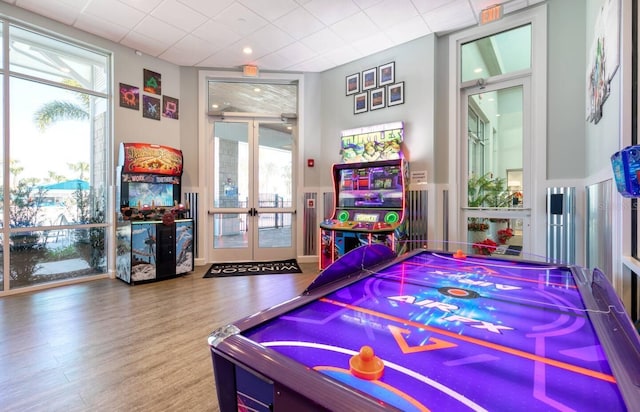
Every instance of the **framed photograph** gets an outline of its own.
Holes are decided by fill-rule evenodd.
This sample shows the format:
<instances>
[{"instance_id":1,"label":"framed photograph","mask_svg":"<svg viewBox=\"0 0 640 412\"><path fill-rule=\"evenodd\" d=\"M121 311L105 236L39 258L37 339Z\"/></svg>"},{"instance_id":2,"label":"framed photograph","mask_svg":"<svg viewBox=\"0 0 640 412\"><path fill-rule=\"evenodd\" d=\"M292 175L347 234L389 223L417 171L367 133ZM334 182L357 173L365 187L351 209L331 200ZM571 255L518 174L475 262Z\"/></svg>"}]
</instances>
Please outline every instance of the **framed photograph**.
<instances>
[{"instance_id":1,"label":"framed photograph","mask_svg":"<svg viewBox=\"0 0 640 412\"><path fill-rule=\"evenodd\" d=\"M147 69L143 69L143 89L145 92L152 93L157 95L161 95L161 74L152 71Z\"/></svg>"},{"instance_id":2,"label":"framed photograph","mask_svg":"<svg viewBox=\"0 0 640 412\"><path fill-rule=\"evenodd\" d=\"M123 83L119 83L119 103L120 107L122 107L135 110L139 110L140 103L140 99L139 88L134 86L128 85Z\"/></svg>"},{"instance_id":3,"label":"framed photograph","mask_svg":"<svg viewBox=\"0 0 640 412\"><path fill-rule=\"evenodd\" d=\"M151 96L143 95L143 117L156 120L160 120L161 114L161 103L160 99Z\"/></svg>"},{"instance_id":4,"label":"framed photograph","mask_svg":"<svg viewBox=\"0 0 640 412\"><path fill-rule=\"evenodd\" d=\"M362 72L362 91L373 89L377 87L377 68L372 68L374 69L369 69Z\"/></svg>"},{"instance_id":5,"label":"framed photograph","mask_svg":"<svg viewBox=\"0 0 640 412\"><path fill-rule=\"evenodd\" d=\"M381 87L370 92L370 110L374 110L386 107L385 106L385 88Z\"/></svg>"},{"instance_id":6,"label":"framed photograph","mask_svg":"<svg viewBox=\"0 0 640 412\"><path fill-rule=\"evenodd\" d=\"M179 119L179 101L177 98L173 98L165 95L163 97L162 116L173 119Z\"/></svg>"},{"instance_id":7,"label":"framed photograph","mask_svg":"<svg viewBox=\"0 0 640 412\"><path fill-rule=\"evenodd\" d=\"M360 93L355 95L354 98L354 114L362 113L367 111L368 109L368 94L369 93L365 92L364 93Z\"/></svg>"},{"instance_id":8,"label":"framed photograph","mask_svg":"<svg viewBox=\"0 0 640 412\"><path fill-rule=\"evenodd\" d=\"M346 77L346 95L348 95L355 94L360 92L360 73L356 73Z\"/></svg>"},{"instance_id":9,"label":"framed photograph","mask_svg":"<svg viewBox=\"0 0 640 412\"><path fill-rule=\"evenodd\" d=\"M379 66L378 71L378 86L383 86L389 84L393 84L395 81L395 62L391 62L386 64Z\"/></svg>"},{"instance_id":10,"label":"framed photograph","mask_svg":"<svg viewBox=\"0 0 640 412\"><path fill-rule=\"evenodd\" d=\"M388 97L387 106L392 106L402 104L404 103L404 82L400 82L387 86L388 89L387 94Z\"/></svg>"}]
</instances>

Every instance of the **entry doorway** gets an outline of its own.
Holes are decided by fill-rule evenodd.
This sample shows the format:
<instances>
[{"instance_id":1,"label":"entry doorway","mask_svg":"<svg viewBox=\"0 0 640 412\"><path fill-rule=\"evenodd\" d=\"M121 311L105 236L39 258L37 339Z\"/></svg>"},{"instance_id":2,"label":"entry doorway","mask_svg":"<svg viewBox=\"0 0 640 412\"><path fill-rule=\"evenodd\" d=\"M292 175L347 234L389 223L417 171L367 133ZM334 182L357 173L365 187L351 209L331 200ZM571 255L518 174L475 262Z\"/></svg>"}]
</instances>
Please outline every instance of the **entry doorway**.
<instances>
[{"instance_id":1,"label":"entry doorway","mask_svg":"<svg viewBox=\"0 0 640 412\"><path fill-rule=\"evenodd\" d=\"M208 223L211 249L209 261L262 261L295 258L295 210L294 197L295 121L289 118L260 117L248 118L234 116L231 120L223 117L213 121L213 135L208 156L212 165L209 191L212 202L208 211Z\"/></svg>"}]
</instances>

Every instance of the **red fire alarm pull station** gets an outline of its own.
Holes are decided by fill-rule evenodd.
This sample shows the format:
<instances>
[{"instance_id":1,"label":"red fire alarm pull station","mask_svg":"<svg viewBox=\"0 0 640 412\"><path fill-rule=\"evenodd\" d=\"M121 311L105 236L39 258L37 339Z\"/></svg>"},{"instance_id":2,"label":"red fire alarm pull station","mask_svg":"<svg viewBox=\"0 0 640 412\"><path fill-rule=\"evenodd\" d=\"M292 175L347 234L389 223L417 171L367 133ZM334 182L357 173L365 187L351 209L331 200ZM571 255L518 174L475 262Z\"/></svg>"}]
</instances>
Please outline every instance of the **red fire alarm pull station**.
<instances>
[{"instance_id":1,"label":"red fire alarm pull station","mask_svg":"<svg viewBox=\"0 0 640 412\"><path fill-rule=\"evenodd\" d=\"M314 159L308 159L307 162L308 167L314 167Z\"/></svg>"}]
</instances>

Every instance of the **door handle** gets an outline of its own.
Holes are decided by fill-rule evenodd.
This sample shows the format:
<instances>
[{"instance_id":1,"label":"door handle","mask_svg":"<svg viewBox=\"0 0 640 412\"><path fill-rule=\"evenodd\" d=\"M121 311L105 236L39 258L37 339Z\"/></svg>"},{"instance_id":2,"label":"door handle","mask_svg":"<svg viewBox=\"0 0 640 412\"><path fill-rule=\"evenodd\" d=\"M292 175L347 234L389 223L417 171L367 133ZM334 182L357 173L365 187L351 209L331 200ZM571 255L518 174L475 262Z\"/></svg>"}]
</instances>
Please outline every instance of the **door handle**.
<instances>
[{"instance_id":1,"label":"door handle","mask_svg":"<svg viewBox=\"0 0 640 412\"><path fill-rule=\"evenodd\" d=\"M253 208L251 208L247 213L248 215L254 217L252 216L257 216L258 214L258 213L257 209Z\"/></svg>"}]
</instances>

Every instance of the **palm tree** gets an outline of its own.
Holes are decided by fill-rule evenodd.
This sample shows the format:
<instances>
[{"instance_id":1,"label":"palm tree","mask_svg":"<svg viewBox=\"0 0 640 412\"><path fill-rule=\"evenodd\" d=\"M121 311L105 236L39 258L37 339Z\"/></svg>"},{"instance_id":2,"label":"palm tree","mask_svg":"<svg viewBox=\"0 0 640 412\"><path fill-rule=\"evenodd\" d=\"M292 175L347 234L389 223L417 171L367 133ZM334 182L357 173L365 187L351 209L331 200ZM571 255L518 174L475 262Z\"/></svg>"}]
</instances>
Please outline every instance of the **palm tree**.
<instances>
[{"instance_id":1,"label":"palm tree","mask_svg":"<svg viewBox=\"0 0 640 412\"><path fill-rule=\"evenodd\" d=\"M89 95L81 93L74 93L75 97L78 102L74 102L55 100L45 103L34 113L33 119L35 124L42 133L50 126L58 121L67 120L89 120L90 116L89 110L90 108L90 99ZM66 79L61 82L67 86L77 87L81 87L81 84L75 80L70 79Z\"/></svg>"},{"instance_id":2,"label":"palm tree","mask_svg":"<svg viewBox=\"0 0 640 412\"><path fill-rule=\"evenodd\" d=\"M74 163L68 163L67 166L74 172L79 172L79 177L77 177L81 180L85 180L85 172L88 173L89 171L89 163L85 162L78 162Z\"/></svg>"}]
</instances>

